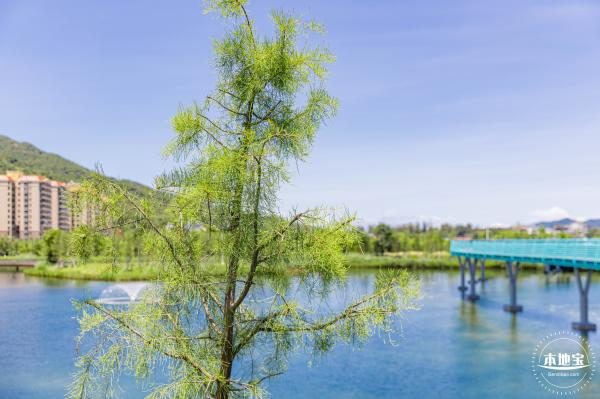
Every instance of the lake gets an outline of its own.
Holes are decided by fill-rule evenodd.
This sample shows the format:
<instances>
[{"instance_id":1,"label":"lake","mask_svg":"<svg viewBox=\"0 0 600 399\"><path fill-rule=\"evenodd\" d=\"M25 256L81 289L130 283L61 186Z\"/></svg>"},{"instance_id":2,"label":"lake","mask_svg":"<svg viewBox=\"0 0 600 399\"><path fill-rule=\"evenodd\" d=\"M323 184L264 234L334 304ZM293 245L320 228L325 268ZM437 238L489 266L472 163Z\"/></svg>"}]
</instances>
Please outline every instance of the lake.
<instances>
[{"instance_id":1,"label":"lake","mask_svg":"<svg viewBox=\"0 0 600 399\"><path fill-rule=\"evenodd\" d=\"M502 305L508 302L508 281L502 272L489 273L480 301L474 304L461 300L457 287L459 278L456 272L434 271L420 271L421 287L420 310L406 312L397 322L399 331L390 345L386 337L373 337L361 347L354 348L342 343L325 357L313 360L308 354L298 353L291 359L288 372L270 382L268 387L272 398L420 398L548 398L554 396L538 385L531 370L531 356L538 342L548 334L569 329L571 322L578 319L578 294L574 278L558 283L554 277L549 282L542 273L522 273L519 280L518 303L524 306L524 312L515 316L502 311ZM78 332L77 315L71 304L71 298L96 298L111 283L62 281L27 277L20 273L2 272L0 276L0 399L47 399L63 397L72 372L76 349L74 340ZM366 291L372 283L374 272L351 272L345 291ZM590 320L600 324L600 283L593 281L590 294ZM590 398L599 396L600 382L595 375L590 386L575 397ZM143 389L125 379L126 398L142 398ZM600 340L597 334L590 333L591 350L600 351Z\"/></svg>"}]
</instances>

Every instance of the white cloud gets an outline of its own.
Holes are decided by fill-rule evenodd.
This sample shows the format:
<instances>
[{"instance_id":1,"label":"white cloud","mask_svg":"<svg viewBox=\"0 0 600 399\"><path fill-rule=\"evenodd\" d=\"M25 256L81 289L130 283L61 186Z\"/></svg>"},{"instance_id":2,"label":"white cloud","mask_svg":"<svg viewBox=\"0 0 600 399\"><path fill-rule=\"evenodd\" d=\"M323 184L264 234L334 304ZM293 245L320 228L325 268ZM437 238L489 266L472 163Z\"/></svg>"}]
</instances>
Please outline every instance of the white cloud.
<instances>
[{"instance_id":1,"label":"white cloud","mask_svg":"<svg viewBox=\"0 0 600 399\"><path fill-rule=\"evenodd\" d=\"M547 209L535 210L530 213L536 221L551 221L570 217L569 213L565 210L557 206L555 206Z\"/></svg>"}]
</instances>

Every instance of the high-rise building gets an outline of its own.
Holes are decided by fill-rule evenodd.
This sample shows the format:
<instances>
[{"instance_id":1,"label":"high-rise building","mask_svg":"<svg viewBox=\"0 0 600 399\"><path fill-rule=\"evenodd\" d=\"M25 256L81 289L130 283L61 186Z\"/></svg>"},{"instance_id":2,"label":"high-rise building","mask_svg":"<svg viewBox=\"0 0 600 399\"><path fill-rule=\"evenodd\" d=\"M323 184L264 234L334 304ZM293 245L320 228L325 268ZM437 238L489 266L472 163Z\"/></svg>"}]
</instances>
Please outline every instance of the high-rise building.
<instances>
[{"instance_id":1,"label":"high-rise building","mask_svg":"<svg viewBox=\"0 0 600 399\"><path fill-rule=\"evenodd\" d=\"M50 229L57 229L68 231L82 224L90 223L93 215L87 208L73 216L68 205L68 196L70 191L76 191L78 186L72 182L68 186L64 183L50 180L42 176L24 175L18 172L8 172L0 177L0 236L7 236L12 238L29 239L36 239L42 237L45 232Z\"/></svg>"},{"instance_id":2,"label":"high-rise building","mask_svg":"<svg viewBox=\"0 0 600 399\"><path fill-rule=\"evenodd\" d=\"M24 239L34 239L41 238L44 232L52 228L52 203L51 182L41 176L21 176L16 183L16 223L19 229L19 238Z\"/></svg>"},{"instance_id":3,"label":"high-rise building","mask_svg":"<svg viewBox=\"0 0 600 399\"><path fill-rule=\"evenodd\" d=\"M16 237L17 233L15 219L15 185L13 179L9 176L0 176L0 236L3 236L12 238Z\"/></svg>"},{"instance_id":4,"label":"high-rise building","mask_svg":"<svg viewBox=\"0 0 600 399\"><path fill-rule=\"evenodd\" d=\"M66 186L64 182L51 181L51 228L67 231L71 229L71 218L68 206L68 200Z\"/></svg>"}]
</instances>

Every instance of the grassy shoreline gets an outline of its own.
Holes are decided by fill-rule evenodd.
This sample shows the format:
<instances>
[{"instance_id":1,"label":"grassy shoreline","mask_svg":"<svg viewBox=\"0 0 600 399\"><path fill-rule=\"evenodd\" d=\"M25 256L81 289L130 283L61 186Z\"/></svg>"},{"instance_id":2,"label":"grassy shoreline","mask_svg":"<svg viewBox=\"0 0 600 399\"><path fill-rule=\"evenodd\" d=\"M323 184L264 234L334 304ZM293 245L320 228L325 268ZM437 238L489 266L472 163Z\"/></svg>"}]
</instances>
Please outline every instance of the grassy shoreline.
<instances>
[{"instance_id":1,"label":"grassy shoreline","mask_svg":"<svg viewBox=\"0 0 600 399\"><path fill-rule=\"evenodd\" d=\"M156 279L159 273L159 269L151 265L136 265L129 267L120 267L116 269L110 263L100 263L94 262L73 266L62 266L48 265L43 263L38 265L33 268L24 269L23 273L29 276L63 279L103 281L139 281Z\"/></svg>"},{"instance_id":2,"label":"grassy shoreline","mask_svg":"<svg viewBox=\"0 0 600 399\"><path fill-rule=\"evenodd\" d=\"M403 268L426 269L459 269L458 259L449 255L449 253L436 253L432 254L418 253L409 253L405 254L397 254L381 256L362 254L348 254L347 258L351 268ZM505 269L505 263L500 261L492 261L488 260L486 263L486 268L493 269ZM541 266L533 264L522 264L522 269L537 270Z\"/></svg>"},{"instance_id":3,"label":"grassy shoreline","mask_svg":"<svg viewBox=\"0 0 600 399\"><path fill-rule=\"evenodd\" d=\"M158 266L150 264L114 267L110 263L102 262L92 262L85 264L64 267L41 264L31 269L24 269L25 274L31 276L64 279L110 281L135 281L156 279L161 271ZM452 257L447 253L424 254L419 253L396 254L381 256L351 253L347 255L347 260L351 269L407 268L416 269L429 269L433 270L450 269L458 270L458 259ZM504 263L495 261L488 261L485 266L491 269L499 269L504 268ZM224 272L223 266L216 264L213 269L215 274ZM523 265L524 268L533 269L540 268L535 265Z\"/></svg>"}]
</instances>

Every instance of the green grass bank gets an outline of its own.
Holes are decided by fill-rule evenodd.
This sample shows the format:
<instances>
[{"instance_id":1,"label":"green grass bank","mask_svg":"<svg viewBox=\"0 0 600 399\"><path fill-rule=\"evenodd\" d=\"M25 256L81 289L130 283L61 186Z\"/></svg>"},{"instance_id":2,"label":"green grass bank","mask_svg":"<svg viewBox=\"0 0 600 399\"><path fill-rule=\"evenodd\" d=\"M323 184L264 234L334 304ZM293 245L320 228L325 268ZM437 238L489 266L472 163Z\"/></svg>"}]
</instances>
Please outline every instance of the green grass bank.
<instances>
[{"instance_id":1,"label":"green grass bank","mask_svg":"<svg viewBox=\"0 0 600 399\"><path fill-rule=\"evenodd\" d=\"M152 263L144 264L132 264L128 266L120 266L116 267L109 263L101 261L96 261L88 263L71 266L57 266L41 264L33 268L25 269L23 273L33 276L66 279L112 281L135 281L156 279L160 273L160 268ZM399 268L426 269L459 269L458 260L447 253L414 253L389 254L380 256L352 253L347 255L348 263L351 268L358 269ZM504 269L504 263L495 261L487 261L486 266L491 269ZM224 265L216 264L211 267L211 271L217 274L224 273ZM524 268L535 269L539 267L535 265L524 265Z\"/></svg>"}]
</instances>

